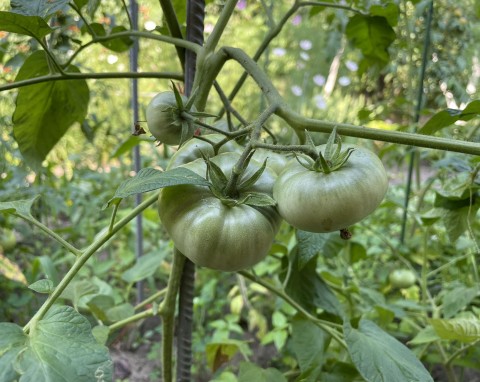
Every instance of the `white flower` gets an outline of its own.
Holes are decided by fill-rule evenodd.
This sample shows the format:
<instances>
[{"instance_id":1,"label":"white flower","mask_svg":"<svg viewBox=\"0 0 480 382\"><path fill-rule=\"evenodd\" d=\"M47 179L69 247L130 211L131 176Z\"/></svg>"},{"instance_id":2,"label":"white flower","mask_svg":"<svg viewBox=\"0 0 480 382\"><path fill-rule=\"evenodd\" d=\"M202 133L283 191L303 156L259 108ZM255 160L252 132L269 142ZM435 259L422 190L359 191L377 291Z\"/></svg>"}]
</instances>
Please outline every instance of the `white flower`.
<instances>
[{"instance_id":1,"label":"white flower","mask_svg":"<svg viewBox=\"0 0 480 382\"><path fill-rule=\"evenodd\" d=\"M318 74L313 77L313 79L314 83L319 86L323 86L324 85L326 81L324 76L319 74Z\"/></svg>"},{"instance_id":2,"label":"white flower","mask_svg":"<svg viewBox=\"0 0 480 382\"><path fill-rule=\"evenodd\" d=\"M301 87L296 85L292 86L291 89L292 93L296 96L301 96L303 93L303 91Z\"/></svg>"},{"instance_id":3,"label":"white flower","mask_svg":"<svg viewBox=\"0 0 480 382\"><path fill-rule=\"evenodd\" d=\"M304 50L310 50L312 47L312 42L309 40L301 40L300 43L300 47Z\"/></svg>"},{"instance_id":4,"label":"white flower","mask_svg":"<svg viewBox=\"0 0 480 382\"><path fill-rule=\"evenodd\" d=\"M274 48L272 52L275 56L284 56L286 54L286 50L284 48L278 47L279 48Z\"/></svg>"},{"instance_id":5,"label":"white flower","mask_svg":"<svg viewBox=\"0 0 480 382\"><path fill-rule=\"evenodd\" d=\"M315 96L314 95L314 99L316 107L322 110L326 109L327 106L325 98L321 95L319 94Z\"/></svg>"},{"instance_id":6,"label":"white flower","mask_svg":"<svg viewBox=\"0 0 480 382\"><path fill-rule=\"evenodd\" d=\"M351 81L348 77L344 76L343 76L338 79L338 83L342 86L348 86L351 82Z\"/></svg>"},{"instance_id":7,"label":"white flower","mask_svg":"<svg viewBox=\"0 0 480 382\"><path fill-rule=\"evenodd\" d=\"M357 71L358 69L358 64L356 62L349 60L347 60L345 64L347 68L351 71Z\"/></svg>"},{"instance_id":8,"label":"white flower","mask_svg":"<svg viewBox=\"0 0 480 382\"><path fill-rule=\"evenodd\" d=\"M310 58L309 54L305 52L301 52L300 55L300 56L303 60L308 61Z\"/></svg>"}]
</instances>

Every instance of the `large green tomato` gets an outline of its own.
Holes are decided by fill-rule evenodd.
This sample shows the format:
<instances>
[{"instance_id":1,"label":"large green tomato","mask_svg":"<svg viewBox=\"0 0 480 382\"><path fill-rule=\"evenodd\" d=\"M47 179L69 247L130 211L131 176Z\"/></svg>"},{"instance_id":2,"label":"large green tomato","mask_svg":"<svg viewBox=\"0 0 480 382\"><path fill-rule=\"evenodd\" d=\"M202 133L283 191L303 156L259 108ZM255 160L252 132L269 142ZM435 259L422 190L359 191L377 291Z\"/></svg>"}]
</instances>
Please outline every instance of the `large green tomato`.
<instances>
[{"instance_id":1,"label":"large green tomato","mask_svg":"<svg viewBox=\"0 0 480 382\"><path fill-rule=\"evenodd\" d=\"M176 247L188 258L197 265L223 271L236 271L248 268L259 262L267 255L280 224L281 219L274 207L254 207L244 204L233 206L223 202L213 194L208 187L189 185L181 185L162 189L158 201L158 209L160 218ZM271 169L266 168L262 175L254 185L246 191L265 193L271 195L275 179L275 175ZM240 156L236 153L224 153L210 159L229 177L232 169ZM181 166L191 170L204 177L206 173L206 165L202 158ZM252 160L242 178L245 179L252 175L262 165Z\"/></svg>"},{"instance_id":2,"label":"large green tomato","mask_svg":"<svg viewBox=\"0 0 480 382\"><path fill-rule=\"evenodd\" d=\"M171 145L179 145L182 135L182 124L186 122L179 115L180 111L177 105L175 95L172 91L168 91L159 93L151 100L146 109L146 115L147 125L150 132L157 140L163 143ZM188 128L186 138L192 137L194 132L194 126ZM182 96L183 103L187 103L187 98Z\"/></svg>"},{"instance_id":3,"label":"large green tomato","mask_svg":"<svg viewBox=\"0 0 480 382\"><path fill-rule=\"evenodd\" d=\"M330 232L346 228L361 220L374 211L384 198L388 187L388 178L382 163L376 155L367 149L352 145L342 145L343 149L354 148L353 152L343 167L327 174L306 169L295 159L291 160L287 166L278 177L274 187L273 193L280 215L290 224L299 229L312 232ZM325 145L317 147L324 153Z\"/></svg>"},{"instance_id":4,"label":"large green tomato","mask_svg":"<svg viewBox=\"0 0 480 382\"><path fill-rule=\"evenodd\" d=\"M215 155L212 145L207 142L194 137L181 146L172 157L167 167L168 170L193 161L199 158L202 158L202 154L209 158ZM230 152L236 152L241 153L244 148L234 141L232 139L220 147L219 153ZM220 134L209 134L201 136L212 142L217 143L221 141L225 137Z\"/></svg>"},{"instance_id":5,"label":"large green tomato","mask_svg":"<svg viewBox=\"0 0 480 382\"><path fill-rule=\"evenodd\" d=\"M389 278L390 284L395 288L408 288L414 285L416 281L416 276L414 272L408 269L396 269L390 273Z\"/></svg>"}]
</instances>

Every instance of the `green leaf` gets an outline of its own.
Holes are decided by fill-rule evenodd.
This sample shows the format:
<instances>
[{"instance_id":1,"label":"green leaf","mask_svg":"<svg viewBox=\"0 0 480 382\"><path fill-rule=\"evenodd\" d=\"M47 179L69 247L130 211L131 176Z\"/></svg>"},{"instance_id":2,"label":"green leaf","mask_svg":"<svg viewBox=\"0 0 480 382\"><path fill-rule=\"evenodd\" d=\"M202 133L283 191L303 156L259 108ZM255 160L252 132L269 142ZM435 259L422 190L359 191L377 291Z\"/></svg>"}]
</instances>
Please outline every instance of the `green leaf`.
<instances>
[{"instance_id":1,"label":"green leaf","mask_svg":"<svg viewBox=\"0 0 480 382\"><path fill-rule=\"evenodd\" d=\"M108 321L107 315L107 311L115 305L115 301L113 297L108 295L102 294L97 294L89 299L86 305L90 311L94 314L97 320L104 322Z\"/></svg>"},{"instance_id":2,"label":"green leaf","mask_svg":"<svg viewBox=\"0 0 480 382\"><path fill-rule=\"evenodd\" d=\"M216 342L208 343L205 350L207 362L208 367L214 372L220 368L224 364L230 361L239 351L243 353L248 352L248 347L246 343L238 340L230 339L226 339L220 342Z\"/></svg>"},{"instance_id":3,"label":"green leaf","mask_svg":"<svg viewBox=\"0 0 480 382\"><path fill-rule=\"evenodd\" d=\"M430 319L430 322L436 332L442 339L465 342L473 342L480 339L480 320L473 318L457 318L448 320L442 319Z\"/></svg>"},{"instance_id":4,"label":"green leaf","mask_svg":"<svg viewBox=\"0 0 480 382\"><path fill-rule=\"evenodd\" d=\"M297 247L298 251L297 253L299 270L301 270L309 261L315 257L324 250L329 243L332 235L329 233L325 234L313 233L300 230L296 230Z\"/></svg>"},{"instance_id":5,"label":"green leaf","mask_svg":"<svg viewBox=\"0 0 480 382\"><path fill-rule=\"evenodd\" d=\"M409 344L414 345L420 345L434 342L440 339L440 338L436 333L433 327L429 325L428 326L424 328L419 332L416 335L413 339L408 342Z\"/></svg>"},{"instance_id":6,"label":"green leaf","mask_svg":"<svg viewBox=\"0 0 480 382\"><path fill-rule=\"evenodd\" d=\"M364 379L369 382L433 382L433 379L423 365L407 347L385 332L375 324L368 320L362 319L359 323L358 329L353 328L347 320L344 325L344 332L345 338L352 361Z\"/></svg>"},{"instance_id":7,"label":"green leaf","mask_svg":"<svg viewBox=\"0 0 480 382\"><path fill-rule=\"evenodd\" d=\"M123 303L123 304L118 305L111 308L106 312L107 317L110 322L117 322L132 316L135 314L135 310L133 306L131 304L127 303Z\"/></svg>"},{"instance_id":8,"label":"green leaf","mask_svg":"<svg viewBox=\"0 0 480 382\"><path fill-rule=\"evenodd\" d=\"M342 306L335 295L321 277L316 271L316 259L312 259L300 270L298 266L298 261L295 257L292 262L290 275L287 284L285 288L285 292L299 303L306 309L313 312L318 308L324 309L327 312L342 317L344 314Z\"/></svg>"},{"instance_id":9,"label":"green leaf","mask_svg":"<svg viewBox=\"0 0 480 382\"><path fill-rule=\"evenodd\" d=\"M131 153L131 150L136 146L142 143L143 142L147 142L151 143L155 142L155 137L137 136L131 135L117 147L111 157L112 158L117 158L124 154L129 153Z\"/></svg>"},{"instance_id":10,"label":"green leaf","mask_svg":"<svg viewBox=\"0 0 480 382\"><path fill-rule=\"evenodd\" d=\"M16 213L30 217L32 217L31 212L32 205L36 201L39 196L35 196L34 198L28 199L19 200L7 202L0 202L0 212L6 213L10 213L14 214Z\"/></svg>"},{"instance_id":11,"label":"green leaf","mask_svg":"<svg viewBox=\"0 0 480 382\"><path fill-rule=\"evenodd\" d=\"M47 279L43 279L35 282L29 285L28 288L38 293L41 293L48 294L52 293L54 289L54 285L52 281L52 280Z\"/></svg>"},{"instance_id":12,"label":"green leaf","mask_svg":"<svg viewBox=\"0 0 480 382\"><path fill-rule=\"evenodd\" d=\"M67 81L52 81L23 87L19 89L16 101L16 107L13 115L14 135L23 156L30 164L39 166L53 147L75 122L81 123L86 117L89 100L89 89L85 80L71 80ZM16 78L17 81L33 78L50 73L46 55L44 51L37 51L29 56L21 68ZM79 71L75 66L69 65L68 71L78 73Z\"/></svg>"},{"instance_id":13,"label":"green leaf","mask_svg":"<svg viewBox=\"0 0 480 382\"><path fill-rule=\"evenodd\" d=\"M27 285L27 281L25 276L22 271L19 265L3 255L1 247L0 248L0 275L10 280L18 282Z\"/></svg>"},{"instance_id":14,"label":"green leaf","mask_svg":"<svg viewBox=\"0 0 480 382\"><path fill-rule=\"evenodd\" d=\"M360 64L360 74L366 71L369 66L376 66L382 69L390 60L388 49L397 36L385 17L377 16L368 16L357 14L350 18L346 28L346 34L350 41L356 48L360 49L364 57Z\"/></svg>"},{"instance_id":15,"label":"green leaf","mask_svg":"<svg viewBox=\"0 0 480 382\"><path fill-rule=\"evenodd\" d=\"M110 331L108 326L98 325L94 327L93 326L92 333L98 343L104 345L106 344Z\"/></svg>"},{"instance_id":16,"label":"green leaf","mask_svg":"<svg viewBox=\"0 0 480 382\"><path fill-rule=\"evenodd\" d=\"M292 348L296 356L302 375L297 379L307 382L316 382L321 372L323 364L325 361L325 349L329 339L325 332L309 320L297 315L292 321L292 327L291 342Z\"/></svg>"},{"instance_id":17,"label":"green leaf","mask_svg":"<svg viewBox=\"0 0 480 382\"><path fill-rule=\"evenodd\" d=\"M203 186L208 186L211 184L202 177L192 171L182 167L178 167L164 172L151 168L146 168L142 169L133 177L123 182L117 189L114 195L107 203L108 206L119 201L124 198L138 193L142 193L166 187L178 185L183 185L187 184Z\"/></svg>"},{"instance_id":18,"label":"green leaf","mask_svg":"<svg viewBox=\"0 0 480 382\"><path fill-rule=\"evenodd\" d=\"M397 25L400 12L398 5L392 2L388 2L388 3L380 5L373 5L369 8L369 12L371 16L382 16L388 21L389 25L393 27Z\"/></svg>"},{"instance_id":19,"label":"green leaf","mask_svg":"<svg viewBox=\"0 0 480 382\"><path fill-rule=\"evenodd\" d=\"M480 100L476 100L471 102L466 106L464 110L448 109L439 112L432 116L418 132L418 133L428 135L432 135L445 127L449 126L460 120L465 121L471 120L476 117L480 114Z\"/></svg>"},{"instance_id":20,"label":"green leaf","mask_svg":"<svg viewBox=\"0 0 480 382\"><path fill-rule=\"evenodd\" d=\"M13 12L27 16L38 16L46 19L50 16L59 11L64 10L67 6L70 0L31 0L27 1L23 0L11 0L10 3Z\"/></svg>"},{"instance_id":21,"label":"green leaf","mask_svg":"<svg viewBox=\"0 0 480 382\"><path fill-rule=\"evenodd\" d=\"M21 34L30 36L38 40L40 40L53 31L41 17L35 16L27 16L10 12L0 11L0 31L3 31Z\"/></svg>"},{"instance_id":22,"label":"green leaf","mask_svg":"<svg viewBox=\"0 0 480 382\"><path fill-rule=\"evenodd\" d=\"M101 2L101 0L88 0L87 7L87 14L91 17L89 18L93 19L98 8Z\"/></svg>"},{"instance_id":23,"label":"green leaf","mask_svg":"<svg viewBox=\"0 0 480 382\"><path fill-rule=\"evenodd\" d=\"M153 275L161 264L163 259L166 254L164 250L159 253L154 253L142 256L138 259L134 266L123 273L121 277L125 281L129 283L133 283L144 279Z\"/></svg>"},{"instance_id":24,"label":"green leaf","mask_svg":"<svg viewBox=\"0 0 480 382\"><path fill-rule=\"evenodd\" d=\"M106 48L116 52L123 52L129 49L133 43L133 40L128 37L124 36L117 38L99 42ZM110 33L107 33L104 24L96 23L91 23L90 25L91 29L85 28L86 31L90 33L92 29L95 33L95 35L101 37L121 32L127 31L128 29L122 26L116 26L111 29Z\"/></svg>"},{"instance_id":25,"label":"green leaf","mask_svg":"<svg viewBox=\"0 0 480 382\"><path fill-rule=\"evenodd\" d=\"M266 194L258 192L250 192L241 195L242 201L242 203L248 205L256 207L263 207L274 206L276 205L276 201L270 196Z\"/></svg>"},{"instance_id":26,"label":"green leaf","mask_svg":"<svg viewBox=\"0 0 480 382\"><path fill-rule=\"evenodd\" d=\"M272 368L263 369L260 367L252 363L242 362L240 366L238 382L287 382L287 380L279 370Z\"/></svg>"},{"instance_id":27,"label":"green leaf","mask_svg":"<svg viewBox=\"0 0 480 382\"><path fill-rule=\"evenodd\" d=\"M477 287L472 287L468 288L465 286L460 286L446 293L443 298L443 316L446 318L450 318L454 317L457 313L468 306L475 298L478 294L479 291Z\"/></svg>"},{"instance_id":28,"label":"green leaf","mask_svg":"<svg viewBox=\"0 0 480 382\"><path fill-rule=\"evenodd\" d=\"M0 380L5 381L19 380L24 381L47 382L67 382L71 381L82 382L98 381L100 374L105 381L112 379L113 364L110 358L108 349L97 342L92 334L90 325L87 319L79 314L72 307L54 305L41 320L32 326L28 336L24 334L22 328L14 324L6 323L0 323L0 355Z\"/></svg>"}]
</instances>

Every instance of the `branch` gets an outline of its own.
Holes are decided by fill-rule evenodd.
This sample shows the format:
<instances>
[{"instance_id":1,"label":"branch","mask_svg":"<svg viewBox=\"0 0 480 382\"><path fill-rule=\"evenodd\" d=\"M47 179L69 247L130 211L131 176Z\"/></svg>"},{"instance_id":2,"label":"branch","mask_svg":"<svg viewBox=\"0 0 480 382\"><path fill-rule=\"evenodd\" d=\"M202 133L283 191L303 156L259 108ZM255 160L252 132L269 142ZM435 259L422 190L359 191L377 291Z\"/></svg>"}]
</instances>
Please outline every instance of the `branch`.
<instances>
[{"instance_id":1,"label":"branch","mask_svg":"<svg viewBox=\"0 0 480 382\"><path fill-rule=\"evenodd\" d=\"M68 73L62 74L58 73L41 76L19 81L13 82L9 84L0 86L0 92L23 87L35 84L52 81L78 80L85 79L116 79L139 78L151 78L168 79L183 80L183 76L181 73L167 72L108 72L106 73Z\"/></svg>"}]
</instances>

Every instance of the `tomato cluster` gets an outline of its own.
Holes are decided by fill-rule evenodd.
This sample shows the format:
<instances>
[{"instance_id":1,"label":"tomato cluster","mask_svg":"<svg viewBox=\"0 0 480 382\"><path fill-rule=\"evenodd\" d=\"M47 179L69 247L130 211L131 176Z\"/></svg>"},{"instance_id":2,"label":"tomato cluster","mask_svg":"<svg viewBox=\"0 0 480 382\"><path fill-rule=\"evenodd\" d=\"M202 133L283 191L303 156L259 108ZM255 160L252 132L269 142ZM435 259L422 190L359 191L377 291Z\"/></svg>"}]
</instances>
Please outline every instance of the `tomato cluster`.
<instances>
[{"instance_id":1,"label":"tomato cluster","mask_svg":"<svg viewBox=\"0 0 480 382\"><path fill-rule=\"evenodd\" d=\"M197 265L224 271L236 271L253 266L267 255L282 219L294 227L302 230L319 233L345 230L374 211L384 198L388 185L387 175L381 161L373 152L357 146L337 144L335 149L333 137L331 142L315 148L319 152L316 161L310 158L306 161L300 157L289 158L284 155L264 149L255 150L238 182L249 185L237 195L225 195L221 188L190 185L183 185L164 188L160 193L158 207L161 221L178 249ZM209 166L219 168L222 176L227 181L245 148L233 140L226 140L222 134L210 134L190 139L180 147L171 159L167 169L182 166L211 181L215 176L209 173ZM253 195L268 195L273 203L269 204L251 204L247 203L249 193ZM172 141L178 142L180 132L178 128L172 135L176 135ZM157 116L168 120L164 111ZM167 142L166 135L162 135L163 141ZM249 180L255 178L253 185Z\"/></svg>"}]
</instances>

